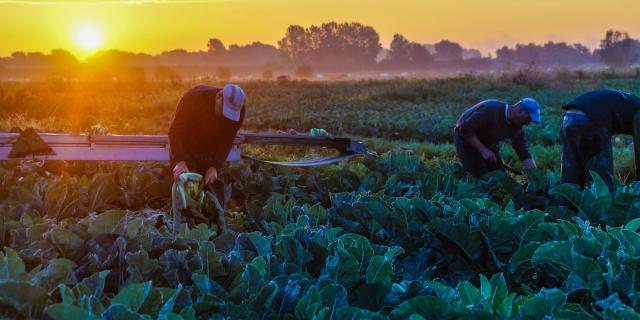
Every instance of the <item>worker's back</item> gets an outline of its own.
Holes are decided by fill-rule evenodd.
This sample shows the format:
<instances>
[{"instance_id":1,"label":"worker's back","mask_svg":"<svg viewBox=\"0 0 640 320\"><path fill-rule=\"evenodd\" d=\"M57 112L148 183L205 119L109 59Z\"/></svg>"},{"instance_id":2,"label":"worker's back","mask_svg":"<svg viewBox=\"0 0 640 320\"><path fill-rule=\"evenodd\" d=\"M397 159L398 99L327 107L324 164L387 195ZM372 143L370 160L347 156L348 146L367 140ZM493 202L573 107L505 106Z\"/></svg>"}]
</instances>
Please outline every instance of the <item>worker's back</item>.
<instances>
[{"instance_id":1,"label":"worker's back","mask_svg":"<svg viewBox=\"0 0 640 320\"><path fill-rule=\"evenodd\" d=\"M635 114L640 108L640 98L631 94L617 90L605 89L592 91L583 94L567 104L562 108L567 109L576 109L582 111L592 121L600 127L606 128L610 130L612 134L632 134L632 121Z\"/></svg>"},{"instance_id":2,"label":"worker's back","mask_svg":"<svg viewBox=\"0 0 640 320\"><path fill-rule=\"evenodd\" d=\"M176 156L187 162L188 167L192 170L198 172L205 171L209 166L214 166L219 169L226 158L236 134L242 124L244 115L243 108L240 121L232 121L221 115L215 114L216 96L221 88L205 85L199 85L188 90L179 101L174 119L169 132L171 142L172 166Z\"/></svg>"}]
</instances>

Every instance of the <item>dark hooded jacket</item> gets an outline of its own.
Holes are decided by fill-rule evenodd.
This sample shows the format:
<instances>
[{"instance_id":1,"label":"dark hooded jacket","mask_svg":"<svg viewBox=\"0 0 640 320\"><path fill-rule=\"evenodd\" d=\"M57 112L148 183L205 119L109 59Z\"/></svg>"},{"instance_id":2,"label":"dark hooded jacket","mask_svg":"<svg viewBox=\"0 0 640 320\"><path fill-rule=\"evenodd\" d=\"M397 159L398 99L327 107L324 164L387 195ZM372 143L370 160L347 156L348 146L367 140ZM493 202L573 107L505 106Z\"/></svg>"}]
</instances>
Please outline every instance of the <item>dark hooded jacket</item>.
<instances>
[{"instance_id":1,"label":"dark hooded jacket","mask_svg":"<svg viewBox=\"0 0 640 320\"><path fill-rule=\"evenodd\" d=\"M215 114L216 95L222 88L206 85L199 85L186 91L178 103L173 121L170 127L169 134L171 163L172 167L180 161L185 161L190 170L204 174L209 167L214 167L220 171L233 145L233 141L244 119L244 107L239 121L232 121L223 116Z\"/></svg>"}]
</instances>

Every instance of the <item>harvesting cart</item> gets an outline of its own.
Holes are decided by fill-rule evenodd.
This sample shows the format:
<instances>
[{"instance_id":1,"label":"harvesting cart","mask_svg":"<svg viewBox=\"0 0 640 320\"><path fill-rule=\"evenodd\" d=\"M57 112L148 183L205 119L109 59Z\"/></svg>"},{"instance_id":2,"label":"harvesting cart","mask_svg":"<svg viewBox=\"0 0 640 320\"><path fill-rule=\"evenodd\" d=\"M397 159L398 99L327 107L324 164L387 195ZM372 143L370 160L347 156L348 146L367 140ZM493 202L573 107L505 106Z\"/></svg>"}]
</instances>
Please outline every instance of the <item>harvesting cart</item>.
<instances>
[{"instance_id":1,"label":"harvesting cart","mask_svg":"<svg viewBox=\"0 0 640 320\"><path fill-rule=\"evenodd\" d=\"M38 133L32 129L28 129L19 133L0 133L0 160L69 160L92 161L169 161L169 140L167 135L80 135L49 133ZM348 138L302 135L276 134L243 133L236 136L232 148L227 157L227 161L236 161L242 158L248 158L252 160L282 166L306 167L324 165L352 158L357 155L366 153L366 146L361 142L352 140ZM260 160L241 154L240 144L297 146L302 147L323 147L337 150L333 155L311 160L284 162ZM174 208L173 233L176 234L182 219L181 211ZM217 221L223 230L227 229L225 219L222 215ZM228 199L225 191L222 207L225 212Z\"/></svg>"},{"instance_id":2,"label":"harvesting cart","mask_svg":"<svg viewBox=\"0 0 640 320\"><path fill-rule=\"evenodd\" d=\"M32 129L27 129L20 133L0 133L0 160L25 160L32 159L49 160L122 161L169 161L169 140L167 135L81 135L50 133L38 133ZM237 134L232 148L227 157L227 161L236 161L242 158L283 166L309 167L323 165L345 160L366 153L366 147L362 142L353 140L349 138L302 135L250 133ZM298 146L299 147L323 147L337 150L334 154L317 159L291 162L268 161L257 159L241 154L239 146L242 144Z\"/></svg>"}]
</instances>

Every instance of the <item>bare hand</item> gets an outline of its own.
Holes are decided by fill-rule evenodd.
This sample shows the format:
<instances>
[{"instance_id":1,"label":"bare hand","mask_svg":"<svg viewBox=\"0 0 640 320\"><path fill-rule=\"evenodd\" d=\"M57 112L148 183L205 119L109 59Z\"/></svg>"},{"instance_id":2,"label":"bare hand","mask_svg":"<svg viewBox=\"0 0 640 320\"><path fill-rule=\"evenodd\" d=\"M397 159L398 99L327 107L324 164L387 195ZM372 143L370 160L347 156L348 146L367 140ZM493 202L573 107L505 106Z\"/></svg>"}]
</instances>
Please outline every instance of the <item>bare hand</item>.
<instances>
[{"instance_id":1,"label":"bare hand","mask_svg":"<svg viewBox=\"0 0 640 320\"><path fill-rule=\"evenodd\" d=\"M174 181L178 181L180 174L187 172L189 172L189 170L185 162L183 161L181 161L177 163L173 169L173 175Z\"/></svg>"},{"instance_id":2,"label":"bare hand","mask_svg":"<svg viewBox=\"0 0 640 320\"><path fill-rule=\"evenodd\" d=\"M482 158L486 161L493 163L497 163L497 159L495 155L491 150L487 149L481 153Z\"/></svg>"},{"instance_id":3,"label":"bare hand","mask_svg":"<svg viewBox=\"0 0 640 320\"><path fill-rule=\"evenodd\" d=\"M216 181L218 177L218 173L215 167L210 167L207 171L205 175L205 184L209 184L214 182Z\"/></svg>"}]
</instances>

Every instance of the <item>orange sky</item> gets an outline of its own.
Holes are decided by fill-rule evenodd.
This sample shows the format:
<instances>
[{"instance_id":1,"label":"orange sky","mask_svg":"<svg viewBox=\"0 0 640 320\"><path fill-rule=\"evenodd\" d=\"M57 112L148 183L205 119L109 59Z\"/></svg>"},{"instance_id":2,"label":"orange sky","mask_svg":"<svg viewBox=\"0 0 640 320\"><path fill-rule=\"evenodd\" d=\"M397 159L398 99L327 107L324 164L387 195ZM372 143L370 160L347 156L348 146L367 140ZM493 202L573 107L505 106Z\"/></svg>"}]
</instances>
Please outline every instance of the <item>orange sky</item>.
<instances>
[{"instance_id":1,"label":"orange sky","mask_svg":"<svg viewBox=\"0 0 640 320\"><path fill-rule=\"evenodd\" d=\"M433 43L444 38L459 42L466 47L480 48L483 53L493 52L503 44L512 45L517 42L542 42L546 40L580 42L594 48L609 28L627 31L633 37L640 38L640 0L610 0L606 1L584 0L384 0L183 0L0 0L0 56L6 56L15 51L49 51L55 48L62 48L81 56L89 55L91 50L81 48L76 38L81 29L96 30L102 37L100 48L115 48L129 51L155 53L177 48L192 50L205 50L207 39L214 37L220 38L225 44L257 41L276 44L290 24L310 25L330 21L355 21L373 26L380 34L383 46L387 47L394 33L401 33L411 40L426 43Z\"/></svg>"}]
</instances>

